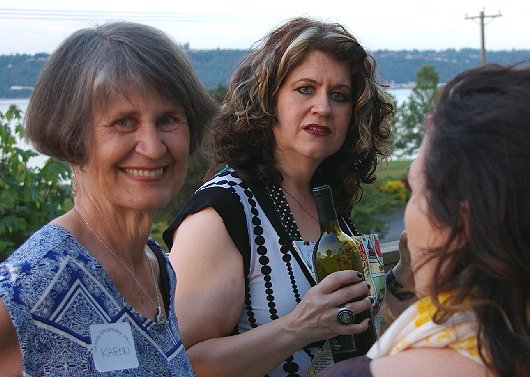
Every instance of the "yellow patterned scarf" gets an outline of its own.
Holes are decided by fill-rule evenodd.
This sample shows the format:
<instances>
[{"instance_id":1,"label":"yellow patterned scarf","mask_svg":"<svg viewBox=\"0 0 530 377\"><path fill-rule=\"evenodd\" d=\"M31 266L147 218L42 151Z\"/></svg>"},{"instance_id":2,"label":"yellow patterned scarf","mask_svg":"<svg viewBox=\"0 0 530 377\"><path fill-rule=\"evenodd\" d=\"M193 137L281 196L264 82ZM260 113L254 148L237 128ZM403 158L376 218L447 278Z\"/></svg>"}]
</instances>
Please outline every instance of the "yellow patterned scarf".
<instances>
[{"instance_id":1,"label":"yellow patterned scarf","mask_svg":"<svg viewBox=\"0 0 530 377\"><path fill-rule=\"evenodd\" d=\"M484 364L478 352L476 317L472 311L461 312L453 315L444 323L436 325L432 320L436 309L429 296L419 300L404 311L384 333L369 351L367 357L374 359L391 355L410 348L440 348L449 347L480 364ZM445 302L449 296L446 292L438 296L440 302Z\"/></svg>"}]
</instances>

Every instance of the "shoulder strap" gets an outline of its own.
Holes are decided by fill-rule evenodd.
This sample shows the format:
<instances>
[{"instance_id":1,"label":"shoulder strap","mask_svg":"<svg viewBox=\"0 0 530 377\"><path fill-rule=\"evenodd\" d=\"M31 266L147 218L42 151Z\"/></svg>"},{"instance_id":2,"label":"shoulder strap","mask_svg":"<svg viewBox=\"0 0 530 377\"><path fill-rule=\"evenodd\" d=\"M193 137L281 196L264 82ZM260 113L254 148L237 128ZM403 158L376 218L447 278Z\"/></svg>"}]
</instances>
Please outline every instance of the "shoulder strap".
<instances>
[{"instance_id":1,"label":"shoulder strap","mask_svg":"<svg viewBox=\"0 0 530 377\"><path fill-rule=\"evenodd\" d=\"M157 259L160 271L160 287L162 298L164 302L164 306L167 313L169 310L169 294L170 290L169 279L169 275L167 269L167 259L162 250L154 241L152 242L148 241L148 247L152 250L155 255Z\"/></svg>"}]
</instances>

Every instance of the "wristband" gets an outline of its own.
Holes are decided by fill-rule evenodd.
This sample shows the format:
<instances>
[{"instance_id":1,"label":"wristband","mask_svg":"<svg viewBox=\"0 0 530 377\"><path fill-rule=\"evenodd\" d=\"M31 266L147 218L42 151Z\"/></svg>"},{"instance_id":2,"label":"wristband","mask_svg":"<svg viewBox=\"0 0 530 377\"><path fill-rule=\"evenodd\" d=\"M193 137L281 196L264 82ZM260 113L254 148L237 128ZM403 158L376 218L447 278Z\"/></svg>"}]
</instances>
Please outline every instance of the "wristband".
<instances>
[{"instance_id":1,"label":"wristband","mask_svg":"<svg viewBox=\"0 0 530 377\"><path fill-rule=\"evenodd\" d=\"M391 268L386 274L385 278L386 280L386 285L389 292L400 301L404 301L414 298L415 294L406 290L403 286L396 278Z\"/></svg>"}]
</instances>

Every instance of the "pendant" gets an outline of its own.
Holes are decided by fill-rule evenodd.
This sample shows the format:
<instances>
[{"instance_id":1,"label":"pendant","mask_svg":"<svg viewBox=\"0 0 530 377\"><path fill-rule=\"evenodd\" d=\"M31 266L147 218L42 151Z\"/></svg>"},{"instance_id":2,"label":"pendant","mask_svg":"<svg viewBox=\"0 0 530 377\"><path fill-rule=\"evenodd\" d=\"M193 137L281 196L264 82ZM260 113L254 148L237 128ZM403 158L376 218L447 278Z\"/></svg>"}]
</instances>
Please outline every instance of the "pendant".
<instances>
[{"instance_id":1,"label":"pendant","mask_svg":"<svg viewBox=\"0 0 530 377\"><path fill-rule=\"evenodd\" d=\"M156 311L155 320L156 324L162 328L165 328L166 324L166 315L164 311L161 306L158 306Z\"/></svg>"}]
</instances>

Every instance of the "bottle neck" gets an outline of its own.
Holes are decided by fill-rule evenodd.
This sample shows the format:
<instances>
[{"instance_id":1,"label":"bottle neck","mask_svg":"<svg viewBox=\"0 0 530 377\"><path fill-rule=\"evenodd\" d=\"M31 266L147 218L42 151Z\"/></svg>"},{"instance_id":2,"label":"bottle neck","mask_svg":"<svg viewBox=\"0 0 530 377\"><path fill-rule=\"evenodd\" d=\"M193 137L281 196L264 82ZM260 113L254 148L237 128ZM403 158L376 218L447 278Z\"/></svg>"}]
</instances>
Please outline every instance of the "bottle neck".
<instances>
[{"instance_id":1,"label":"bottle neck","mask_svg":"<svg viewBox=\"0 0 530 377\"><path fill-rule=\"evenodd\" d=\"M320 222L320 227L321 233L341 233L342 231L340 227L339 223L337 219L336 219L325 222Z\"/></svg>"},{"instance_id":2,"label":"bottle neck","mask_svg":"<svg viewBox=\"0 0 530 377\"><path fill-rule=\"evenodd\" d=\"M320 186L313 190L321 232L324 233L331 233L329 232L337 233L341 232L332 196L331 188L328 186Z\"/></svg>"}]
</instances>

